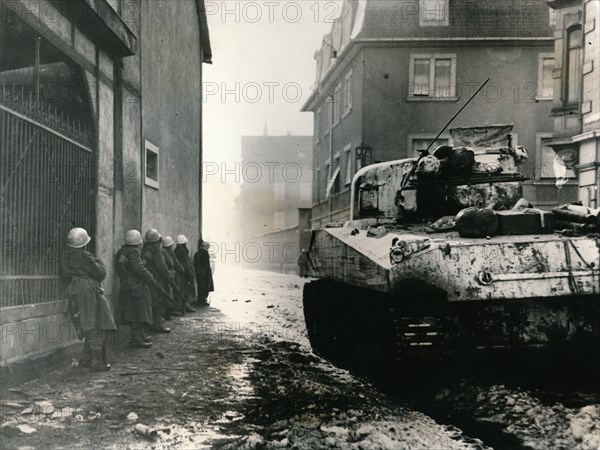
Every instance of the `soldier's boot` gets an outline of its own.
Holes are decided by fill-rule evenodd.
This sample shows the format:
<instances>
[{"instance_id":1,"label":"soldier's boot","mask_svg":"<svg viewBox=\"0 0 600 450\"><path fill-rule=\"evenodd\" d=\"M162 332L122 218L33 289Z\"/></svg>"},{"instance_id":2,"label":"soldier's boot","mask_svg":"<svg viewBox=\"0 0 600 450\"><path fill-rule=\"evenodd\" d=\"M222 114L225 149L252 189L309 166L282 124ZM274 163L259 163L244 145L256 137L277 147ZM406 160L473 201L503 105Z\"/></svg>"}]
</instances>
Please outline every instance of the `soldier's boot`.
<instances>
[{"instance_id":1,"label":"soldier's boot","mask_svg":"<svg viewBox=\"0 0 600 450\"><path fill-rule=\"evenodd\" d=\"M144 323L142 324L141 325L141 332L142 340L145 342L150 343L151 341L151 339L149 335L148 334L148 325Z\"/></svg>"},{"instance_id":2,"label":"soldier's boot","mask_svg":"<svg viewBox=\"0 0 600 450\"><path fill-rule=\"evenodd\" d=\"M89 340L84 338L83 346L83 350L81 355L79 359L78 366L80 368L89 368L92 362L92 352L90 346Z\"/></svg>"},{"instance_id":3,"label":"soldier's boot","mask_svg":"<svg viewBox=\"0 0 600 450\"><path fill-rule=\"evenodd\" d=\"M168 328L165 328L163 323L164 311L163 307L160 306L152 307L153 311L153 331L160 333L169 333L172 331Z\"/></svg>"},{"instance_id":4,"label":"soldier's boot","mask_svg":"<svg viewBox=\"0 0 600 450\"><path fill-rule=\"evenodd\" d=\"M105 332L102 330L95 330L85 335L86 339L89 343L90 347L92 360L89 368L90 372L103 372L111 370L111 366L108 362L108 352Z\"/></svg>"},{"instance_id":5,"label":"soldier's boot","mask_svg":"<svg viewBox=\"0 0 600 450\"><path fill-rule=\"evenodd\" d=\"M137 348L148 348L152 346L152 344L144 340L142 328L143 324L139 323L135 323L131 325L132 331L132 335L130 343L130 347Z\"/></svg>"}]
</instances>

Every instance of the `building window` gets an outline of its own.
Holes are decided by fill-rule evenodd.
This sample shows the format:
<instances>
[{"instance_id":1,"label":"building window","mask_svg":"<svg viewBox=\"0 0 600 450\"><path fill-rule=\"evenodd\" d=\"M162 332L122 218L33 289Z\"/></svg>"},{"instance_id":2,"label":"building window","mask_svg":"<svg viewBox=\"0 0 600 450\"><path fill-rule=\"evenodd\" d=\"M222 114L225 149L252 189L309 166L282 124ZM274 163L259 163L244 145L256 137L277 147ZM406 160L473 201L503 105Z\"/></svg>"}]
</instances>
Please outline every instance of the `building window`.
<instances>
[{"instance_id":1,"label":"building window","mask_svg":"<svg viewBox=\"0 0 600 450\"><path fill-rule=\"evenodd\" d=\"M565 99L567 104L570 105L578 104L580 100L580 96L582 73L581 61L582 31L580 27L569 29L567 35L567 48L565 69L565 74L566 78L565 83Z\"/></svg>"},{"instance_id":2,"label":"building window","mask_svg":"<svg viewBox=\"0 0 600 450\"><path fill-rule=\"evenodd\" d=\"M449 0L419 0L419 26L449 26Z\"/></svg>"},{"instance_id":3,"label":"building window","mask_svg":"<svg viewBox=\"0 0 600 450\"><path fill-rule=\"evenodd\" d=\"M344 96L344 115L348 114L352 108L352 92L351 87L352 73L351 69L346 75L344 79L343 98Z\"/></svg>"},{"instance_id":4,"label":"building window","mask_svg":"<svg viewBox=\"0 0 600 450\"><path fill-rule=\"evenodd\" d=\"M536 146L537 175L539 179L555 179L559 178L564 179L572 179L576 178L575 172L571 169L567 169L563 161L548 144L552 137L552 133L537 133Z\"/></svg>"},{"instance_id":5,"label":"building window","mask_svg":"<svg viewBox=\"0 0 600 450\"><path fill-rule=\"evenodd\" d=\"M285 184L283 183L274 183L273 186L273 197L275 201L281 201L285 199Z\"/></svg>"},{"instance_id":6,"label":"building window","mask_svg":"<svg viewBox=\"0 0 600 450\"><path fill-rule=\"evenodd\" d=\"M414 54L410 56L409 73L409 86L408 95L409 99L456 99L456 54Z\"/></svg>"},{"instance_id":7,"label":"building window","mask_svg":"<svg viewBox=\"0 0 600 450\"><path fill-rule=\"evenodd\" d=\"M539 55L538 74L538 99L553 99L553 75L552 77L554 66L554 55L549 53L544 53Z\"/></svg>"},{"instance_id":8,"label":"building window","mask_svg":"<svg viewBox=\"0 0 600 450\"><path fill-rule=\"evenodd\" d=\"M327 106L326 109L326 124L324 134L326 135L331 131L332 123L332 107L334 100L333 95L331 95L326 98L325 102Z\"/></svg>"},{"instance_id":9,"label":"building window","mask_svg":"<svg viewBox=\"0 0 600 450\"><path fill-rule=\"evenodd\" d=\"M327 183L326 194L326 198L329 198L331 195L339 193L340 189L339 188L340 164L340 160L339 156L335 158L333 168L334 166L334 170L330 178Z\"/></svg>"},{"instance_id":10,"label":"building window","mask_svg":"<svg viewBox=\"0 0 600 450\"><path fill-rule=\"evenodd\" d=\"M556 24L556 10L549 8L549 26L554 27Z\"/></svg>"},{"instance_id":11,"label":"building window","mask_svg":"<svg viewBox=\"0 0 600 450\"><path fill-rule=\"evenodd\" d=\"M340 90L339 86L336 86L332 99L333 115L333 125L337 124L340 120L340 111L341 107L340 102Z\"/></svg>"},{"instance_id":12,"label":"building window","mask_svg":"<svg viewBox=\"0 0 600 450\"><path fill-rule=\"evenodd\" d=\"M149 186L154 188L159 189L159 149L157 146L146 140L145 143L145 184Z\"/></svg>"},{"instance_id":13,"label":"building window","mask_svg":"<svg viewBox=\"0 0 600 450\"><path fill-rule=\"evenodd\" d=\"M351 184L353 175L352 167L352 155L351 148L352 150L351 144L349 144L344 148L345 160L345 186L349 186Z\"/></svg>"},{"instance_id":14,"label":"building window","mask_svg":"<svg viewBox=\"0 0 600 450\"><path fill-rule=\"evenodd\" d=\"M408 148L412 151L406 157L418 157L420 154L419 150L425 150L429 145L434 138L435 138L436 134L419 134L415 135L409 135L408 140ZM429 152L431 155L438 146L443 145L450 145L450 137L442 135L441 137L436 140L434 144L430 147Z\"/></svg>"},{"instance_id":15,"label":"building window","mask_svg":"<svg viewBox=\"0 0 600 450\"><path fill-rule=\"evenodd\" d=\"M281 211L275 211L273 214L273 228L277 230L280 230L285 228L285 212Z\"/></svg>"}]
</instances>

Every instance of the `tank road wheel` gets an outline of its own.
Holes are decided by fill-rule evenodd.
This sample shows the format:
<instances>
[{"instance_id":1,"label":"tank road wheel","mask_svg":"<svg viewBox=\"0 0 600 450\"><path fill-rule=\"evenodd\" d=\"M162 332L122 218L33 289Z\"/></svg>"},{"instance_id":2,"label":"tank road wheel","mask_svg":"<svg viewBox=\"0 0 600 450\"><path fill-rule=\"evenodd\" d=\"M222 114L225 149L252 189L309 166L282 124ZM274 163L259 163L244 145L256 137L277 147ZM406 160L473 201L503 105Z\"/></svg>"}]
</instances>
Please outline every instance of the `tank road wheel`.
<instances>
[{"instance_id":1,"label":"tank road wheel","mask_svg":"<svg viewBox=\"0 0 600 450\"><path fill-rule=\"evenodd\" d=\"M352 369L360 373L369 373L379 370L383 367L385 358L389 358L391 338L391 324L386 303L382 301L382 294L366 289L325 280L319 280L305 284L303 300L306 325L311 346L316 353L340 366Z\"/></svg>"}]
</instances>

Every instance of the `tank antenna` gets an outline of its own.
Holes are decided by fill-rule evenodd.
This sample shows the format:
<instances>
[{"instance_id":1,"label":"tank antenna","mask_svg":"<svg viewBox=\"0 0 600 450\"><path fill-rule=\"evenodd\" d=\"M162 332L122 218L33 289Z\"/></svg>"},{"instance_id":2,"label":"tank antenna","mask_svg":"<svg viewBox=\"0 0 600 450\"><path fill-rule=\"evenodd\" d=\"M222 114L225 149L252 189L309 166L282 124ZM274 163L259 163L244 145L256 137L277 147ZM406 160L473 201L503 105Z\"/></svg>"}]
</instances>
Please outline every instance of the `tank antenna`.
<instances>
[{"instance_id":1,"label":"tank antenna","mask_svg":"<svg viewBox=\"0 0 600 450\"><path fill-rule=\"evenodd\" d=\"M429 150L434 144L445 130L462 111L475 97L491 79L487 78L483 83L477 90L467 101L450 119L439 132L435 138L431 141L426 149L422 152L417 161L409 173L403 177L400 188L400 193L407 183L410 178L415 172L418 164L421 159L426 155L427 155Z\"/></svg>"}]
</instances>

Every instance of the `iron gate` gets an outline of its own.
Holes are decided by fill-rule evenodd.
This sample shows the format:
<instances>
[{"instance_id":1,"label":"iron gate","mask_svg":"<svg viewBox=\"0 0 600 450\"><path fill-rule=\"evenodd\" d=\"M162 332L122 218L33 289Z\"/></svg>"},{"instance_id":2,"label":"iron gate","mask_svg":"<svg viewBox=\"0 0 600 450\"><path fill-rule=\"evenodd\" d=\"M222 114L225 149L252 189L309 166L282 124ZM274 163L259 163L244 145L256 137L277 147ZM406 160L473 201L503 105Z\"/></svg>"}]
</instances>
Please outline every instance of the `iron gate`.
<instances>
[{"instance_id":1,"label":"iron gate","mask_svg":"<svg viewBox=\"0 0 600 450\"><path fill-rule=\"evenodd\" d=\"M0 104L0 237L1 241L0 282L0 307L39 303L61 299L63 295L58 276L58 262L67 232L72 227L79 226L94 232L96 170L92 149L26 116Z\"/></svg>"}]
</instances>

